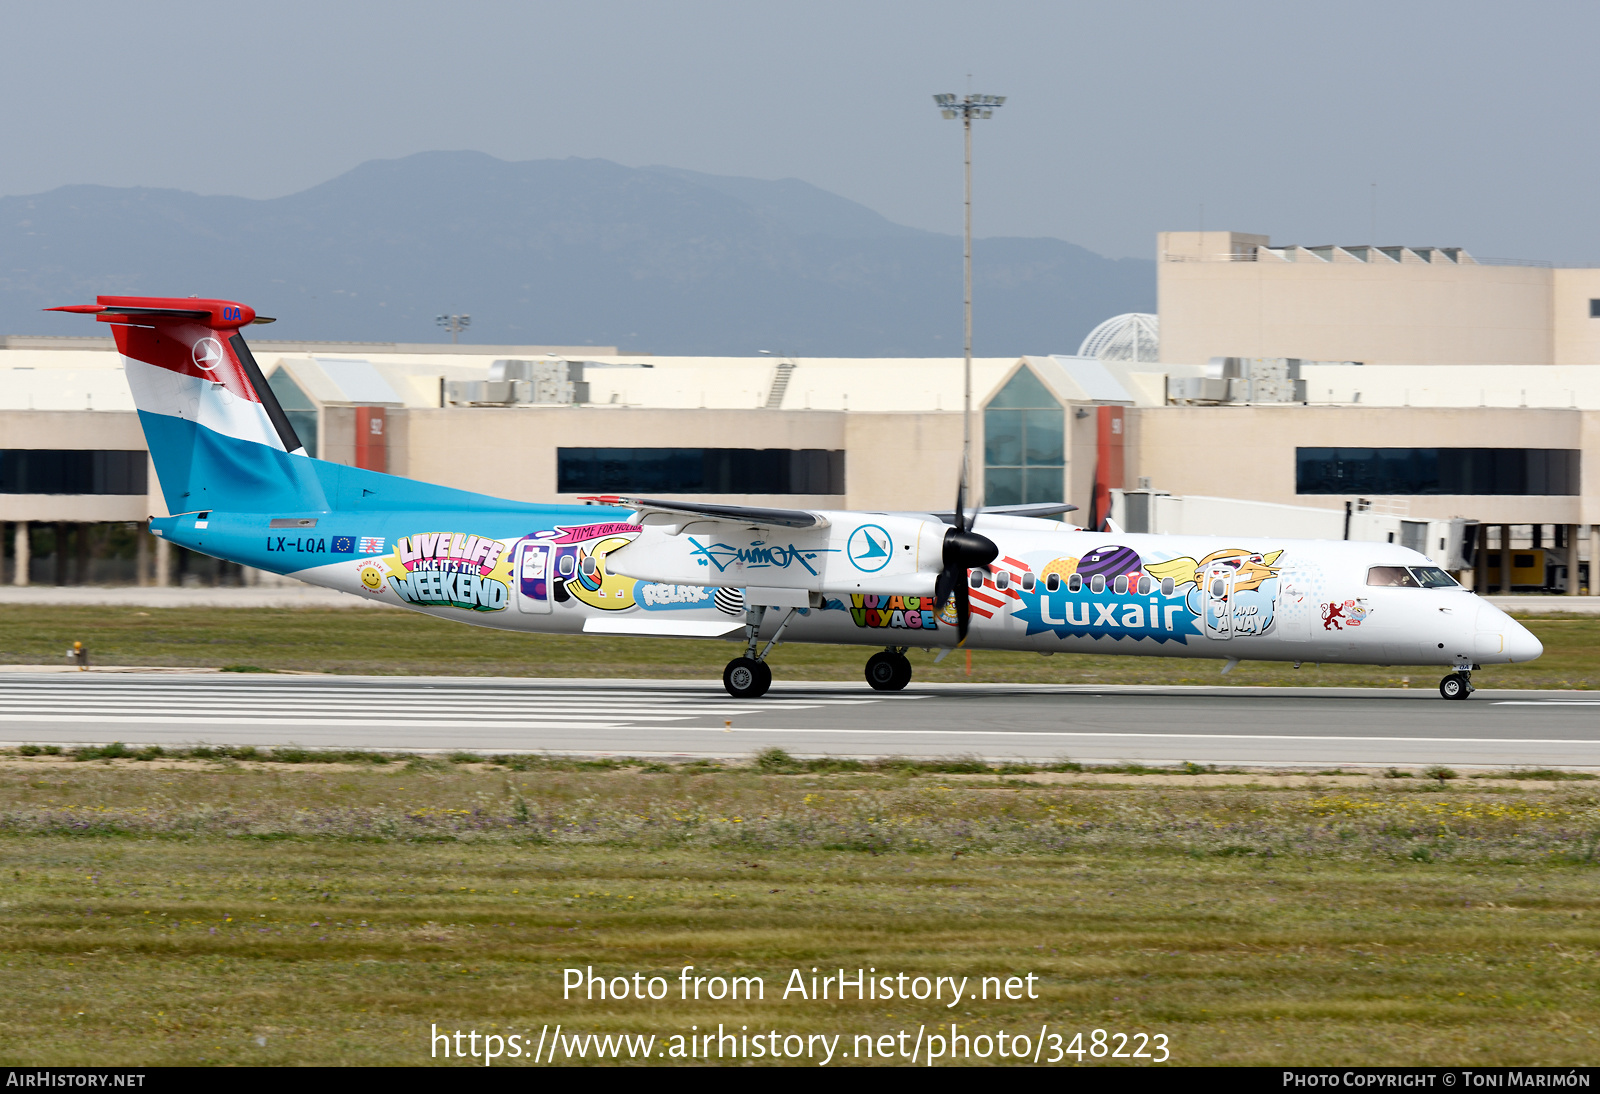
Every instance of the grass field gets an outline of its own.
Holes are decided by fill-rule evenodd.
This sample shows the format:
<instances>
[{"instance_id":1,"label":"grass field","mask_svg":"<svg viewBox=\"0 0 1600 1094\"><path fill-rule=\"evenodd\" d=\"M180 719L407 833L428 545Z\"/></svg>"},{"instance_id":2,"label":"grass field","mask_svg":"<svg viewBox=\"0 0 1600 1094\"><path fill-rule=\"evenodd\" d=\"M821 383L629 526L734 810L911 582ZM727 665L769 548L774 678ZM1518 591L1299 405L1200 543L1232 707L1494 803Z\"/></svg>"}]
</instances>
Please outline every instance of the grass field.
<instances>
[{"instance_id":1,"label":"grass field","mask_svg":"<svg viewBox=\"0 0 1600 1094\"><path fill-rule=\"evenodd\" d=\"M907 764L822 773L771 755L755 766L686 765L407 759L355 764L0 756L0 949L7 1005L0 1017L0 1062L11 1064L428 1063L430 1025L518 1035L561 1022L568 1033L679 1034L725 1026L792 1034L882 1035L958 1022L963 1033L1165 1033L1175 1064L1587 1064L1600 1052L1600 783L1321 776L1310 785L1215 785L1221 778L941 771ZM941 975L1037 976L1038 1000L807 1002L780 999L791 968ZM562 969L592 967L609 975L662 975L674 993L666 1002L561 1000ZM766 978L765 1002L677 1001L680 967Z\"/></svg>"},{"instance_id":2,"label":"grass field","mask_svg":"<svg viewBox=\"0 0 1600 1094\"><path fill-rule=\"evenodd\" d=\"M66 663L62 653L76 640L86 643L95 664L251 668L273 671L314 671L335 673L719 679L724 664L739 651L733 642L518 634L470 627L408 612L322 609L144 609L8 605L0 632L0 664ZM1221 661L1154 658L976 651L969 677L964 654L953 654L938 665L920 651L911 654L917 681L1346 686L1434 688L1444 671L1437 667L1303 666L1247 661L1226 677L1220 674ZM1545 645L1545 655L1531 664L1489 667L1474 676L1480 687L1600 689L1600 616L1523 618ZM779 646L771 658L777 680L858 680L872 648L796 645Z\"/></svg>"}]
</instances>

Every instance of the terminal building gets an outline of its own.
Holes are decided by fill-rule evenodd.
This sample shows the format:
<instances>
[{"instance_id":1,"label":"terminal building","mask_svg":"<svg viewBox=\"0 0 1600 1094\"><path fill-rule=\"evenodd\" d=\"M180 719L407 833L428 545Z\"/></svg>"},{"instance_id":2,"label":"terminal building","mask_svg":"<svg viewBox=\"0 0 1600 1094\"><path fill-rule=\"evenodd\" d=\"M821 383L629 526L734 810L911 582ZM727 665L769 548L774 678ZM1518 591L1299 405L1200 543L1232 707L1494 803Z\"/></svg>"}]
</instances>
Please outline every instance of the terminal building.
<instances>
[{"instance_id":1,"label":"terminal building","mask_svg":"<svg viewBox=\"0 0 1600 1094\"><path fill-rule=\"evenodd\" d=\"M1039 347L1039 354L973 361L975 484L987 504L1074 501L1076 523L1147 531L1379 539L1412 545L1481 590L1588 594L1600 504L1600 271L1480 259L1454 247L1289 246L1240 232L1165 232L1158 239L1158 314L1111 317L1077 347ZM962 444L961 359L696 358L633 354L607 347L257 342L253 351L299 433L317 457L525 501L567 501L633 494L759 505L896 510L947 509L954 497ZM111 339L89 337L0 339L0 521L5 521L3 581L21 583L249 583L264 579L152 539L141 524L166 512Z\"/></svg>"}]
</instances>

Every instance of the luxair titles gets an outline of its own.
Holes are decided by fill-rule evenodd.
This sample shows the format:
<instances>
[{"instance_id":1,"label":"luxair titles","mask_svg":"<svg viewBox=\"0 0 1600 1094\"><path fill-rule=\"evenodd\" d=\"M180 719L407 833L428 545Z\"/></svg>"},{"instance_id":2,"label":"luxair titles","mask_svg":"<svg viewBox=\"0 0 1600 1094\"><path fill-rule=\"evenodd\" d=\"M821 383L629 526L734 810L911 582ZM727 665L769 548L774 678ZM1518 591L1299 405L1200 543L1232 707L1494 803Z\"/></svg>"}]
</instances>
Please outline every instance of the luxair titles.
<instances>
[{"instance_id":1,"label":"luxair titles","mask_svg":"<svg viewBox=\"0 0 1600 1094\"><path fill-rule=\"evenodd\" d=\"M461 533L431 533L404 537L397 541L394 553L362 568L360 576L363 587L375 592L381 589L385 577L392 590L405 602L425 606L446 606L485 612L505 610L510 598L511 567L509 545L501 540Z\"/></svg>"}]
</instances>

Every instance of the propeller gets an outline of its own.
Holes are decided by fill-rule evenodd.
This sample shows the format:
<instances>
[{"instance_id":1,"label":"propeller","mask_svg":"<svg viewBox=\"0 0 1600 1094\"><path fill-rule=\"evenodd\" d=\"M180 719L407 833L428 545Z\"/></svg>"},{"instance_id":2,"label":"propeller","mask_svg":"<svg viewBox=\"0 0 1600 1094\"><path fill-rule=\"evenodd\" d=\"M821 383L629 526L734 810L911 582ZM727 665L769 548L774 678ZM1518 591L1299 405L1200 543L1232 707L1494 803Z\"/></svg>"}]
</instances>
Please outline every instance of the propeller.
<instances>
[{"instance_id":1,"label":"propeller","mask_svg":"<svg viewBox=\"0 0 1600 1094\"><path fill-rule=\"evenodd\" d=\"M957 493L953 527L945 533L942 548L943 568L936 579L935 600L942 608L954 595L957 618L958 645L964 642L968 632L970 619L969 570L979 568L989 571L989 565L998 556L999 550L996 544L988 538L971 530L972 520L965 507L966 466L964 461Z\"/></svg>"}]
</instances>

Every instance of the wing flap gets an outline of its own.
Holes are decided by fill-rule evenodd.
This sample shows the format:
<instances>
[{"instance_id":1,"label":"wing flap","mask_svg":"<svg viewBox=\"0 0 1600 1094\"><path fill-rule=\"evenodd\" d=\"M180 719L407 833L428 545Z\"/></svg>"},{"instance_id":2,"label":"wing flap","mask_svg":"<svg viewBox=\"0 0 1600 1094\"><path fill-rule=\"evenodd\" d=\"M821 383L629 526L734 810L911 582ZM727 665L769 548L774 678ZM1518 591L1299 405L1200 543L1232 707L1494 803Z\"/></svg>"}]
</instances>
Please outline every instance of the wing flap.
<instances>
[{"instance_id":1,"label":"wing flap","mask_svg":"<svg viewBox=\"0 0 1600 1094\"><path fill-rule=\"evenodd\" d=\"M591 618L584 621L584 633L655 637L720 638L744 628L744 622L736 620L693 620L651 619L626 616Z\"/></svg>"}]
</instances>

